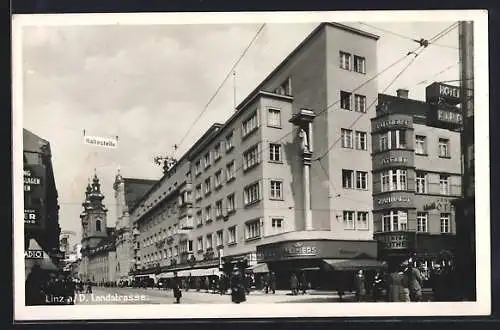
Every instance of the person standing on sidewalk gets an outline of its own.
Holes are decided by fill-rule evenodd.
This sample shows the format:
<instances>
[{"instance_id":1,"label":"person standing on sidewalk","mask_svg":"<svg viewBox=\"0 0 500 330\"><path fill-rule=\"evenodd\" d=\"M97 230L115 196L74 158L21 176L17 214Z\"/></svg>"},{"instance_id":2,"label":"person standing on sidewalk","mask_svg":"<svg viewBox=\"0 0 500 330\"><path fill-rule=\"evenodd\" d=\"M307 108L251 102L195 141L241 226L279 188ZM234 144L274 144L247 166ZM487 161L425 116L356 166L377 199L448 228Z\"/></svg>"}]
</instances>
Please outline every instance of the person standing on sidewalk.
<instances>
[{"instance_id":1,"label":"person standing on sidewalk","mask_svg":"<svg viewBox=\"0 0 500 330\"><path fill-rule=\"evenodd\" d=\"M174 273L174 277L172 281L172 284L174 296L176 300L177 305L178 304L180 303L180 299L182 296L182 291L181 282L177 275L177 273Z\"/></svg>"},{"instance_id":2,"label":"person standing on sidewalk","mask_svg":"<svg viewBox=\"0 0 500 330\"><path fill-rule=\"evenodd\" d=\"M408 270L407 269L408 274L410 295L410 300L418 302L422 300L422 285L423 279L421 274L418 268L414 266L410 259Z\"/></svg>"},{"instance_id":3,"label":"person standing on sidewalk","mask_svg":"<svg viewBox=\"0 0 500 330\"><path fill-rule=\"evenodd\" d=\"M380 301L382 299L383 285L384 287L383 280L381 274L377 271L373 279L372 290L373 301L376 302Z\"/></svg>"},{"instance_id":4,"label":"person standing on sidewalk","mask_svg":"<svg viewBox=\"0 0 500 330\"><path fill-rule=\"evenodd\" d=\"M290 280L290 285L292 293L292 295L297 295L298 293L298 279L295 273L292 273Z\"/></svg>"},{"instance_id":5,"label":"person standing on sidewalk","mask_svg":"<svg viewBox=\"0 0 500 330\"><path fill-rule=\"evenodd\" d=\"M307 279L304 271L303 273L302 271L299 282L301 291L302 291L302 294L305 295L308 287L308 284Z\"/></svg>"},{"instance_id":6,"label":"person standing on sidewalk","mask_svg":"<svg viewBox=\"0 0 500 330\"><path fill-rule=\"evenodd\" d=\"M269 293L270 283L270 274L268 273L266 273L261 277L262 281L262 285L265 292L267 294Z\"/></svg>"},{"instance_id":7,"label":"person standing on sidewalk","mask_svg":"<svg viewBox=\"0 0 500 330\"><path fill-rule=\"evenodd\" d=\"M356 288L355 287L356 297L356 302L360 302L364 301L366 294L365 277L362 270L358 270L358 271L355 278L355 282Z\"/></svg>"},{"instance_id":8,"label":"person standing on sidewalk","mask_svg":"<svg viewBox=\"0 0 500 330\"><path fill-rule=\"evenodd\" d=\"M274 271L272 271L270 275L270 279L269 280L270 284L270 288L273 294L275 294L277 285L276 282L276 275Z\"/></svg>"}]
</instances>

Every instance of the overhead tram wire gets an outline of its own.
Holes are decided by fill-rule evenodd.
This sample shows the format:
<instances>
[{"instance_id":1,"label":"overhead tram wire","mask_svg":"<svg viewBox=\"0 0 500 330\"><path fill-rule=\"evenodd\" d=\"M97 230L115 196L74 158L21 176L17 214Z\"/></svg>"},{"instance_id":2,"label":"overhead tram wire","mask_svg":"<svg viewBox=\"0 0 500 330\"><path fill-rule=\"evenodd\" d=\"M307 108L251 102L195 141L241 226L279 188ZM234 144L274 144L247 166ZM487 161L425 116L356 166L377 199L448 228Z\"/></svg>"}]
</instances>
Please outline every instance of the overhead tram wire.
<instances>
[{"instance_id":1,"label":"overhead tram wire","mask_svg":"<svg viewBox=\"0 0 500 330\"><path fill-rule=\"evenodd\" d=\"M266 25L264 22L260 27L252 39L244 50L240 56L228 72L224 79L215 92L206 104L201 112L190 126L188 130L184 136L183 136L178 144L175 145L178 147L180 147L196 124L207 110L210 105L215 98L223 87L226 82L233 73L235 69L244 57L259 35Z\"/></svg>"},{"instance_id":2,"label":"overhead tram wire","mask_svg":"<svg viewBox=\"0 0 500 330\"><path fill-rule=\"evenodd\" d=\"M359 24L364 25L383 32L396 36L400 38L416 42L422 45L424 43L425 39L420 39L420 40L389 30L382 28L369 24L362 22L358 22ZM458 50L458 47L447 45L435 44L434 42L434 46L442 47L447 48L454 49Z\"/></svg>"}]
</instances>

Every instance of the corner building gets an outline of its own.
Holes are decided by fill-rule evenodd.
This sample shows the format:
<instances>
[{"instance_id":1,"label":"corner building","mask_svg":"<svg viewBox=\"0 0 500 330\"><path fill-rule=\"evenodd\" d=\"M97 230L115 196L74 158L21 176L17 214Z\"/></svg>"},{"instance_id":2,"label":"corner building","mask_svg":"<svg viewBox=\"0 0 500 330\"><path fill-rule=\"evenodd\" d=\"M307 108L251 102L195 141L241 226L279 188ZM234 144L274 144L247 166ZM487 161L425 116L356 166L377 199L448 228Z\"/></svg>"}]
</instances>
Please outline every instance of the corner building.
<instances>
[{"instance_id":1,"label":"corner building","mask_svg":"<svg viewBox=\"0 0 500 330\"><path fill-rule=\"evenodd\" d=\"M141 268L137 275L153 278L171 277L174 270L181 276L205 276L216 274L222 261L246 260L255 272L270 270L277 272L278 286L287 286L291 272L305 271L313 286L321 286L331 281L331 270L353 270L361 266L376 265L377 246L373 238L371 176L370 120L376 113L366 105L377 98L377 81L365 82L377 73L377 36L336 23L322 23L236 108L235 113L223 124L214 124L152 189L131 213L137 229L136 247Z\"/></svg>"},{"instance_id":2,"label":"corner building","mask_svg":"<svg viewBox=\"0 0 500 330\"><path fill-rule=\"evenodd\" d=\"M373 206L375 237L379 242L379 258L395 264L411 256L429 267L434 263L444 260L451 263L456 252L455 235L456 231L454 201L461 196L461 164L459 128L461 124L459 109L453 106L435 102L435 91L440 87L436 83L427 87L427 102L408 99L408 90L398 90L398 96L379 94L379 99L376 118L372 119L373 169Z\"/></svg>"}]
</instances>

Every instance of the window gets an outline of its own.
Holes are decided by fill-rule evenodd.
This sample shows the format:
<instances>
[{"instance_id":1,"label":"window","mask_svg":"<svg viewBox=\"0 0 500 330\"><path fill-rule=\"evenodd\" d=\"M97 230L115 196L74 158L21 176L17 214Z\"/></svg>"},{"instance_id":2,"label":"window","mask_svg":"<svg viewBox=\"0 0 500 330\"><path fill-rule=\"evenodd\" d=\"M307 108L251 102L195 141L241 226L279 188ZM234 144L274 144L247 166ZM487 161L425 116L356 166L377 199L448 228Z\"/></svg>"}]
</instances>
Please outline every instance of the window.
<instances>
[{"instance_id":1,"label":"window","mask_svg":"<svg viewBox=\"0 0 500 330\"><path fill-rule=\"evenodd\" d=\"M232 132L227 135L226 136L225 142L226 148L226 152L228 152L233 149L234 145L233 144L233 132Z\"/></svg>"},{"instance_id":2,"label":"window","mask_svg":"<svg viewBox=\"0 0 500 330\"><path fill-rule=\"evenodd\" d=\"M204 157L204 164L205 168L207 168L211 165L211 161L210 152L207 152Z\"/></svg>"},{"instance_id":3,"label":"window","mask_svg":"<svg viewBox=\"0 0 500 330\"><path fill-rule=\"evenodd\" d=\"M229 228L228 229L228 244L233 244L237 243L236 232L236 226L234 226Z\"/></svg>"},{"instance_id":4,"label":"window","mask_svg":"<svg viewBox=\"0 0 500 330\"><path fill-rule=\"evenodd\" d=\"M417 232L427 232L428 230L428 214L425 212L417 212Z\"/></svg>"},{"instance_id":5,"label":"window","mask_svg":"<svg viewBox=\"0 0 500 330\"><path fill-rule=\"evenodd\" d=\"M387 132L380 135L380 151L390 150L390 132Z\"/></svg>"},{"instance_id":6,"label":"window","mask_svg":"<svg viewBox=\"0 0 500 330\"><path fill-rule=\"evenodd\" d=\"M270 199L282 200L283 199L282 192L282 185L283 185L282 181L272 180L270 182Z\"/></svg>"},{"instance_id":7,"label":"window","mask_svg":"<svg viewBox=\"0 0 500 330\"><path fill-rule=\"evenodd\" d=\"M195 162L195 174L196 176L200 174L201 172L201 160L199 160Z\"/></svg>"},{"instance_id":8,"label":"window","mask_svg":"<svg viewBox=\"0 0 500 330\"><path fill-rule=\"evenodd\" d=\"M215 204L215 214L216 218L221 218L219 217L223 216L223 205L222 200L218 200Z\"/></svg>"},{"instance_id":9,"label":"window","mask_svg":"<svg viewBox=\"0 0 500 330\"><path fill-rule=\"evenodd\" d=\"M96 231L99 232L102 230L101 226L102 228L101 220L96 220Z\"/></svg>"},{"instance_id":10,"label":"window","mask_svg":"<svg viewBox=\"0 0 500 330\"><path fill-rule=\"evenodd\" d=\"M215 183L214 181L215 188L218 188L222 186L222 170L218 170L215 174Z\"/></svg>"},{"instance_id":11,"label":"window","mask_svg":"<svg viewBox=\"0 0 500 330\"><path fill-rule=\"evenodd\" d=\"M343 188L348 189L352 189L354 186L353 182L354 172L353 170L347 170L343 169L342 172L342 180Z\"/></svg>"},{"instance_id":12,"label":"window","mask_svg":"<svg viewBox=\"0 0 500 330\"><path fill-rule=\"evenodd\" d=\"M206 195L210 194L211 190L211 179L210 177L208 178L204 181L204 187L205 187L204 191L205 195Z\"/></svg>"},{"instance_id":13,"label":"window","mask_svg":"<svg viewBox=\"0 0 500 330\"><path fill-rule=\"evenodd\" d=\"M395 170L389 170L381 172L382 192L390 191L394 191L407 190L407 170L399 169Z\"/></svg>"},{"instance_id":14,"label":"window","mask_svg":"<svg viewBox=\"0 0 500 330\"><path fill-rule=\"evenodd\" d=\"M350 70L350 64L351 54L344 52L341 51L340 54L340 68L346 70Z\"/></svg>"},{"instance_id":15,"label":"window","mask_svg":"<svg viewBox=\"0 0 500 330\"><path fill-rule=\"evenodd\" d=\"M203 237L201 236L197 238L197 249L199 252L203 251Z\"/></svg>"},{"instance_id":16,"label":"window","mask_svg":"<svg viewBox=\"0 0 500 330\"><path fill-rule=\"evenodd\" d=\"M353 148L353 131L351 130L345 129L341 129L341 133L342 147L345 148Z\"/></svg>"},{"instance_id":17,"label":"window","mask_svg":"<svg viewBox=\"0 0 500 330\"><path fill-rule=\"evenodd\" d=\"M216 243L217 247L223 246L223 232L224 231L220 230L216 232Z\"/></svg>"},{"instance_id":18,"label":"window","mask_svg":"<svg viewBox=\"0 0 500 330\"><path fill-rule=\"evenodd\" d=\"M213 248L212 244L213 244L212 238L212 234L207 234L206 237L206 246L207 250L209 250Z\"/></svg>"},{"instance_id":19,"label":"window","mask_svg":"<svg viewBox=\"0 0 500 330\"><path fill-rule=\"evenodd\" d=\"M251 116L242 123L242 137L245 137L252 132L258 127L258 121L257 112L254 112Z\"/></svg>"},{"instance_id":20,"label":"window","mask_svg":"<svg viewBox=\"0 0 500 330\"><path fill-rule=\"evenodd\" d=\"M467 146L467 166L471 171L474 169L475 161L474 148L474 144Z\"/></svg>"},{"instance_id":21,"label":"window","mask_svg":"<svg viewBox=\"0 0 500 330\"><path fill-rule=\"evenodd\" d=\"M268 126L280 128L281 126L281 111L276 109L268 109Z\"/></svg>"},{"instance_id":22,"label":"window","mask_svg":"<svg viewBox=\"0 0 500 330\"><path fill-rule=\"evenodd\" d=\"M260 158L259 145L255 145L243 153L243 159L244 157L243 164L243 170L245 171L255 166L260 163Z\"/></svg>"},{"instance_id":23,"label":"window","mask_svg":"<svg viewBox=\"0 0 500 330\"><path fill-rule=\"evenodd\" d=\"M355 94L354 99L354 110L357 112L366 113L367 109L366 108L366 96Z\"/></svg>"},{"instance_id":24,"label":"window","mask_svg":"<svg viewBox=\"0 0 500 330\"><path fill-rule=\"evenodd\" d=\"M357 171L356 172L356 189L361 189L366 190L367 188L368 174L367 172Z\"/></svg>"},{"instance_id":25,"label":"window","mask_svg":"<svg viewBox=\"0 0 500 330\"><path fill-rule=\"evenodd\" d=\"M234 160L230 162L226 165L226 172L227 182L228 182L232 181L235 177L235 165Z\"/></svg>"},{"instance_id":26,"label":"window","mask_svg":"<svg viewBox=\"0 0 500 330\"><path fill-rule=\"evenodd\" d=\"M355 228L354 217L354 211L343 211L343 217L344 229L353 229Z\"/></svg>"},{"instance_id":27,"label":"window","mask_svg":"<svg viewBox=\"0 0 500 330\"><path fill-rule=\"evenodd\" d=\"M272 218L271 221L271 225L274 230L280 230L284 227L283 225L284 219L282 218Z\"/></svg>"},{"instance_id":28,"label":"window","mask_svg":"<svg viewBox=\"0 0 500 330\"><path fill-rule=\"evenodd\" d=\"M235 198L234 194L230 194L232 195L227 196L227 209L228 213L233 212L236 210L235 199Z\"/></svg>"},{"instance_id":29,"label":"window","mask_svg":"<svg viewBox=\"0 0 500 330\"><path fill-rule=\"evenodd\" d=\"M355 133L355 145L356 149L361 150L367 150L367 132L357 131Z\"/></svg>"},{"instance_id":30,"label":"window","mask_svg":"<svg viewBox=\"0 0 500 330\"><path fill-rule=\"evenodd\" d=\"M407 231L407 211L399 211L391 210L382 215L382 232L401 231Z\"/></svg>"},{"instance_id":31,"label":"window","mask_svg":"<svg viewBox=\"0 0 500 330\"><path fill-rule=\"evenodd\" d=\"M369 229L368 220L368 212L357 212L357 216L356 229L364 230Z\"/></svg>"},{"instance_id":32,"label":"window","mask_svg":"<svg viewBox=\"0 0 500 330\"><path fill-rule=\"evenodd\" d=\"M418 154L423 155L427 153L426 150L426 136L416 135L415 140L415 153Z\"/></svg>"},{"instance_id":33,"label":"window","mask_svg":"<svg viewBox=\"0 0 500 330\"><path fill-rule=\"evenodd\" d=\"M445 195L446 195L450 194L449 177L450 176L444 175L440 175L440 194Z\"/></svg>"},{"instance_id":34,"label":"window","mask_svg":"<svg viewBox=\"0 0 500 330\"><path fill-rule=\"evenodd\" d=\"M440 218L440 227L441 233L449 233L451 232L450 223L450 214L448 213L441 213Z\"/></svg>"},{"instance_id":35,"label":"window","mask_svg":"<svg viewBox=\"0 0 500 330\"><path fill-rule=\"evenodd\" d=\"M281 162L281 145L279 144L275 144L271 143L269 146L270 156L269 154L270 160L270 161L277 162Z\"/></svg>"},{"instance_id":36,"label":"window","mask_svg":"<svg viewBox=\"0 0 500 330\"><path fill-rule=\"evenodd\" d=\"M193 250L193 242L192 240L188 240L187 243L188 243L187 248L187 252L192 252Z\"/></svg>"},{"instance_id":37,"label":"window","mask_svg":"<svg viewBox=\"0 0 500 330\"><path fill-rule=\"evenodd\" d=\"M221 157L221 150L220 150L221 148L220 143L217 143L214 148L214 161L216 161L220 159Z\"/></svg>"},{"instance_id":38,"label":"window","mask_svg":"<svg viewBox=\"0 0 500 330\"><path fill-rule=\"evenodd\" d=\"M260 230L260 220L258 219L250 222L246 223L245 227L245 237L247 240L250 239L260 238L261 235Z\"/></svg>"},{"instance_id":39,"label":"window","mask_svg":"<svg viewBox=\"0 0 500 330\"><path fill-rule=\"evenodd\" d=\"M250 185L244 188L244 199L245 205L247 205L251 204L260 200L260 192L259 181L255 183Z\"/></svg>"},{"instance_id":40,"label":"window","mask_svg":"<svg viewBox=\"0 0 500 330\"><path fill-rule=\"evenodd\" d=\"M391 136L390 148L403 149L407 147L406 144L406 138L405 131L400 130L397 130L389 132Z\"/></svg>"},{"instance_id":41,"label":"window","mask_svg":"<svg viewBox=\"0 0 500 330\"><path fill-rule=\"evenodd\" d=\"M366 59L363 57L354 55L354 71L358 73L362 73L365 74L366 72Z\"/></svg>"},{"instance_id":42,"label":"window","mask_svg":"<svg viewBox=\"0 0 500 330\"><path fill-rule=\"evenodd\" d=\"M427 176L426 174L421 172L417 172L416 175L416 192L419 193L427 193Z\"/></svg>"},{"instance_id":43,"label":"window","mask_svg":"<svg viewBox=\"0 0 500 330\"><path fill-rule=\"evenodd\" d=\"M292 95L291 80L290 78L287 78L279 87L274 90L275 93L281 95L285 95L290 96Z\"/></svg>"},{"instance_id":44,"label":"window","mask_svg":"<svg viewBox=\"0 0 500 330\"><path fill-rule=\"evenodd\" d=\"M197 226L201 226L203 223L202 215L202 211L200 209L196 214Z\"/></svg>"},{"instance_id":45,"label":"window","mask_svg":"<svg viewBox=\"0 0 500 330\"><path fill-rule=\"evenodd\" d=\"M347 110L351 110L351 99L352 93L351 93L343 91L340 92L341 108Z\"/></svg>"},{"instance_id":46,"label":"window","mask_svg":"<svg viewBox=\"0 0 500 330\"><path fill-rule=\"evenodd\" d=\"M205 222L211 222L212 220L212 208L211 206L207 206L206 208L205 206Z\"/></svg>"},{"instance_id":47,"label":"window","mask_svg":"<svg viewBox=\"0 0 500 330\"><path fill-rule=\"evenodd\" d=\"M439 141L439 157L448 158L450 157L449 146L449 139L440 138Z\"/></svg>"}]
</instances>

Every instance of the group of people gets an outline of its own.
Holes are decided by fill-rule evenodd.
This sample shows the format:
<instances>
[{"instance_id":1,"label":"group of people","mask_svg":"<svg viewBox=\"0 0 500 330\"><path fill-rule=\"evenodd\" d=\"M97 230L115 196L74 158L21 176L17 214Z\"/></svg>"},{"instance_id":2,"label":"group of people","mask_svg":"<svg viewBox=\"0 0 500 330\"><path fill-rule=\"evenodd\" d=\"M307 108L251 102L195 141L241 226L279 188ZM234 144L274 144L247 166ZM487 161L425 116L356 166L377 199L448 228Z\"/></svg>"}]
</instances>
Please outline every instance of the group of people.
<instances>
[{"instance_id":1,"label":"group of people","mask_svg":"<svg viewBox=\"0 0 500 330\"><path fill-rule=\"evenodd\" d=\"M27 277L25 283L25 303L27 306L46 305L70 305L74 304L76 292L92 292L90 283L85 289L83 283L75 281L68 273L58 272L50 272L43 270L37 265L35 265Z\"/></svg>"},{"instance_id":2,"label":"group of people","mask_svg":"<svg viewBox=\"0 0 500 330\"><path fill-rule=\"evenodd\" d=\"M455 272L453 266L447 263L435 263L429 273L422 264L417 264L410 258L395 266L391 266L387 273L377 272L372 278L367 279L363 270L358 270L355 276L355 299L360 302L370 300L375 302L379 301L398 302L418 302L424 300L423 293L424 285L432 289L432 297L427 297L428 300L439 301L450 301L457 300L456 289ZM341 301L343 296L343 290L339 290L339 294Z\"/></svg>"}]
</instances>

